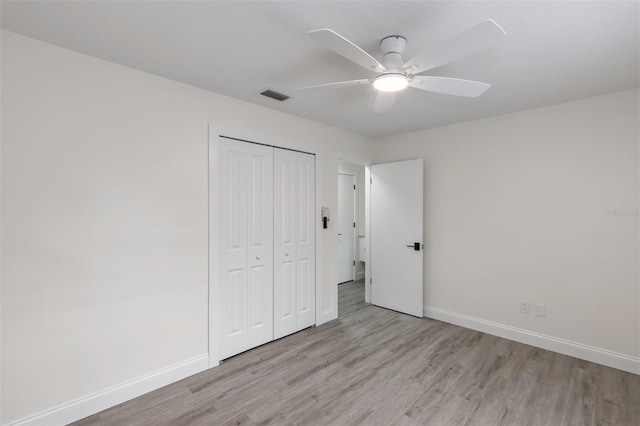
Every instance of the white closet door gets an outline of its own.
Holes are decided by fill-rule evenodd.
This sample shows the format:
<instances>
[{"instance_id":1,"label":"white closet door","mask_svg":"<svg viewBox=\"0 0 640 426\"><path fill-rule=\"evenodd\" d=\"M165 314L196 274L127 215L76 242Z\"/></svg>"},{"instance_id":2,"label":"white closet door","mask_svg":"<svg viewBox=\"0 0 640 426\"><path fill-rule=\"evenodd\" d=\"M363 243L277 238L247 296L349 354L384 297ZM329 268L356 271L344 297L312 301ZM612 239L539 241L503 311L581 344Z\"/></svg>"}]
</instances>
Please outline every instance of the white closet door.
<instances>
[{"instance_id":1,"label":"white closet door","mask_svg":"<svg viewBox=\"0 0 640 426\"><path fill-rule=\"evenodd\" d=\"M296 252L297 272L297 331L315 324L315 209L315 157L309 154L297 153L297 177L298 181L297 190L297 248Z\"/></svg>"},{"instance_id":2,"label":"white closet door","mask_svg":"<svg viewBox=\"0 0 640 426\"><path fill-rule=\"evenodd\" d=\"M292 151L275 149L274 154L274 339L280 338L297 331L296 311L297 255L296 251L297 231L296 223L297 211L296 185L297 181L297 153Z\"/></svg>"},{"instance_id":3,"label":"white closet door","mask_svg":"<svg viewBox=\"0 0 640 426\"><path fill-rule=\"evenodd\" d=\"M248 325L249 329L248 338L248 346L252 348L273 340L273 172L273 148L256 145L256 149L250 155L249 173L248 244L249 253L248 260L249 269L248 284Z\"/></svg>"},{"instance_id":4,"label":"white closet door","mask_svg":"<svg viewBox=\"0 0 640 426\"><path fill-rule=\"evenodd\" d=\"M223 359L272 340L273 336L273 168L273 149L265 146L220 138L220 273L219 280L223 311L218 317L221 321L219 330L221 353Z\"/></svg>"},{"instance_id":5,"label":"white closet door","mask_svg":"<svg viewBox=\"0 0 640 426\"><path fill-rule=\"evenodd\" d=\"M315 182L315 156L276 148L274 154L274 334L276 339L310 326L315 323Z\"/></svg>"}]
</instances>

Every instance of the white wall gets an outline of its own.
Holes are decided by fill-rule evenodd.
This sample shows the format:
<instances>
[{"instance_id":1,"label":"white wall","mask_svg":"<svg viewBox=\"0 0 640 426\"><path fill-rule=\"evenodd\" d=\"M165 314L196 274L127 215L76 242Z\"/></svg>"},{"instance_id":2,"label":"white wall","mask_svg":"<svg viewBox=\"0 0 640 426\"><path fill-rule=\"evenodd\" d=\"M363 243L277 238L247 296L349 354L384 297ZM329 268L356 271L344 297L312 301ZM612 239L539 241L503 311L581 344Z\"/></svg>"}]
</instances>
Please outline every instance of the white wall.
<instances>
[{"instance_id":1,"label":"white wall","mask_svg":"<svg viewBox=\"0 0 640 426\"><path fill-rule=\"evenodd\" d=\"M425 159L425 305L442 311L497 323L626 355L637 360L640 353L640 300L638 268L639 120L639 91L632 90L565 104L391 137L376 143L376 161L383 162L419 158ZM519 299L547 304L547 318L519 314ZM621 210L623 217L609 217L606 211Z\"/></svg>"},{"instance_id":2,"label":"white wall","mask_svg":"<svg viewBox=\"0 0 640 426\"><path fill-rule=\"evenodd\" d=\"M348 174L356 177L356 195L357 199L356 206L356 234L355 249L356 259L358 259L360 240L359 235L365 235L365 176L364 178L365 168L361 165L339 162L338 165L338 173ZM365 266L364 262L356 261L356 279L364 278L365 270Z\"/></svg>"},{"instance_id":3,"label":"white wall","mask_svg":"<svg viewBox=\"0 0 640 426\"><path fill-rule=\"evenodd\" d=\"M207 122L305 144L321 156L322 205L333 207L335 187L335 148L358 155L366 154L367 138L127 68L3 31L2 36L2 359L2 395L0 423L9 422L206 353L207 336ZM333 236L328 232L319 235L321 242L323 309L331 309Z\"/></svg>"}]
</instances>

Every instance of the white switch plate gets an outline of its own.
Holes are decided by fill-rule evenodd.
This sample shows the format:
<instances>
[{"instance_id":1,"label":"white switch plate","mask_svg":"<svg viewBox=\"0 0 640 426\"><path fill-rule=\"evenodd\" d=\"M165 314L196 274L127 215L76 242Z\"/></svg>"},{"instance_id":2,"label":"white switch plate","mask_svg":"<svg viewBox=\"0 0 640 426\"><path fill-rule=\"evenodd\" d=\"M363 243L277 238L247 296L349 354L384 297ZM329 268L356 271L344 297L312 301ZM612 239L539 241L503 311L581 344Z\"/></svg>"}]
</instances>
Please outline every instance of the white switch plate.
<instances>
[{"instance_id":1,"label":"white switch plate","mask_svg":"<svg viewBox=\"0 0 640 426\"><path fill-rule=\"evenodd\" d=\"M546 317L546 304L542 304L536 303L535 305L536 315L540 317Z\"/></svg>"},{"instance_id":2,"label":"white switch plate","mask_svg":"<svg viewBox=\"0 0 640 426\"><path fill-rule=\"evenodd\" d=\"M531 308L531 302L526 300L520 300L519 306L520 308L520 312L526 314L530 314Z\"/></svg>"}]
</instances>

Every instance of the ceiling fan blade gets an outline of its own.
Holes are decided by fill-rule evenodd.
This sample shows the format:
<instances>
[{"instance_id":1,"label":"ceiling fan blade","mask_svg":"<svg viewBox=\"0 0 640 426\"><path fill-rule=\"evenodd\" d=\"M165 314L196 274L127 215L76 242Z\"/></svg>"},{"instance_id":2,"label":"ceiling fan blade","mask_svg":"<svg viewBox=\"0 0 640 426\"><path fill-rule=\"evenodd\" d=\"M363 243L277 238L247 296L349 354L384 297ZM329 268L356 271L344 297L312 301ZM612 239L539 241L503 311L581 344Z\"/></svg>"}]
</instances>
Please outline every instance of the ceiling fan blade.
<instances>
[{"instance_id":1,"label":"ceiling fan blade","mask_svg":"<svg viewBox=\"0 0 640 426\"><path fill-rule=\"evenodd\" d=\"M296 89L297 91L306 90L316 89L323 88L338 88L352 86L360 85L370 83L370 80L366 79L357 79L359 80L354 80L335 82L317 85L304 87Z\"/></svg>"},{"instance_id":2,"label":"ceiling fan blade","mask_svg":"<svg viewBox=\"0 0 640 426\"><path fill-rule=\"evenodd\" d=\"M358 46L342 36L330 29L319 29L308 32L312 37L327 48L337 53L353 62L373 71L382 71L385 69L381 63Z\"/></svg>"},{"instance_id":3,"label":"ceiling fan blade","mask_svg":"<svg viewBox=\"0 0 640 426\"><path fill-rule=\"evenodd\" d=\"M487 20L463 31L441 42L428 47L405 64L407 71L412 74L418 74L456 60L493 44L505 37L506 33L497 23L492 20Z\"/></svg>"},{"instance_id":4,"label":"ceiling fan blade","mask_svg":"<svg viewBox=\"0 0 640 426\"><path fill-rule=\"evenodd\" d=\"M392 109L393 105L395 104L396 96L396 92L378 92L375 100L374 107L374 113L381 113L386 112Z\"/></svg>"},{"instance_id":5,"label":"ceiling fan blade","mask_svg":"<svg viewBox=\"0 0 640 426\"><path fill-rule=\"evenodd\" d=\"M450 95L466 97L478 97L492 86L489 84L480 82L461 79L433 76L414 76L409 82L409 86L427 91L435 92Z\"/></svg>"}]
</instances>

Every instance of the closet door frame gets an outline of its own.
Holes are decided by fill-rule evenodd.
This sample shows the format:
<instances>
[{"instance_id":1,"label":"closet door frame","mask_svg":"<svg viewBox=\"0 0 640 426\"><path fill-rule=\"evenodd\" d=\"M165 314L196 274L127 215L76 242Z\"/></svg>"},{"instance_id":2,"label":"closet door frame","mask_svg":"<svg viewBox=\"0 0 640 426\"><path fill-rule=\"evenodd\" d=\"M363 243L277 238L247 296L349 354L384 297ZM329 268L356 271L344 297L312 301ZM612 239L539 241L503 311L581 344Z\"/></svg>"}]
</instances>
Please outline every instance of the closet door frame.
<instances>
[{"instance_id":1,"label":"closet door frame","mask_svg":"<svg viewBox=\"0 0 640 426\"><path fill-rule=\"evenodd\" d=\"M221 358L220 340L217 336L218 331L216 326L221 323L221 290L218 284L220 270L219 259L220 253L219 246L220 198L219 177L220 166L219 150L220 146L219 139L223 137L306 153L315 155L315 209L314 213L315 227L315 325L320 325L335 318L338 309L333 300L328 301L331 307L322 311L322 269L317 266L322 264L322 256L320 244L322 228L321 223L321 204L319 195L322 190L322 179L318 176L323 164L323 159L320 153L306 146L300 142L294 142L277 139L258 134L218 126L209 122L208 133L208 230L208 266L208 350L209 368L219 365Z\"/></svg>"}]
</instances>

